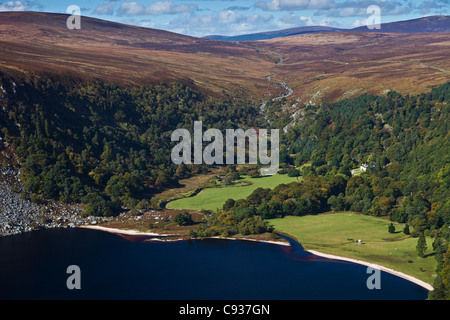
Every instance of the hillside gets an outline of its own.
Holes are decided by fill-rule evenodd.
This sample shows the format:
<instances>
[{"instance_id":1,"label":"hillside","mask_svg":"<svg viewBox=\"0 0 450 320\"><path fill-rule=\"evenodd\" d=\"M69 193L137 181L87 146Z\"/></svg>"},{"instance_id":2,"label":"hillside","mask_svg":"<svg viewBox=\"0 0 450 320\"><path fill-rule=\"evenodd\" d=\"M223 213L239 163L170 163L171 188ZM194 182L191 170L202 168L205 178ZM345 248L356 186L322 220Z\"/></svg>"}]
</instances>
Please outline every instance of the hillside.
<instances>
[{"instance_id":1,"label":"hillside","mask_svg":"<svg viewBox=\"0 0 450 320\"><path fill-rule=\"evenodd\" d=\"M381 29L370 29L366 26L362 26L351 29L346 29L321 26L308 26L285 29L281 30L231 36L211 35L204 38L225 41L250 41L265 40L295 35L311 33L342 32L361 32L406 33L423 33L446 32L450 32L450 16L430 16L421 18L403 21L387 23L382 23Z\"/></svg>"},{"instance_id":2,"label":"hillside","mask_svg":"<svg viewBox=\"0 0 450 320\"><path fill-rule=\"evenodd\" d=\"M142 84L150 82L181 81L191 84L210 94L217 95L224 90L237 94L259 94L268 86L265 78L267 71L274 65L272 60L250 48L241 45L185 36L165 31L126 25L90 18L82 17L82 30L70 30L65 26L68 15L33 12L1 12L0 17L0 70L9 71L13 70L27 73L31 71L64 74L72 74L86 78L99 78L112 82L126 84Z\"/></svg>"},{"instance_id":3,"label":"hillside","mask_svg":"<svg viewBox=\"0 0 450 320\"><path fill-rule=\"evenodd\" d=\"M385 94L391 90L404 94L417 94L429 91L430 87L439 85L450 80L450 33L437 33L417 34L337 32L333 33L319 33L299 35L262 41L246 42L249 46L258 47L270 52L276 52L283 57L282 63L277 66L273 80L282 82L286 82L293 92L289 99L302 103L319 104L326 101L333 101L357 96L364 93Z\"/></svg>"},{"instance_id":4,"label":"hillside","mask_svg":"<svg viewBox=\"0 0 450 320\"><path fill-rule=\"evenodd\" d=\"M0 70L21 77L32 72L65 75L87 79L97 78L123 85L139 85L151 83L180 81L193 87L208 95L219 96L226 92L234 96L245 97L255 101L265 98L280 96L285 90L278 83L283 82L294 91L290 98L301 103L310 102L332 101L365 93L383 93L389 90L395 90L403 94L427 92L430 86L437 85L449 80L450 33L404 34L391 33L347 32L326 28L303 28L303 34L260 41L230 42L196 38L159 30L138 27L90 18L82 17L82 30L68 30L66 26L67 15L33 12L2 12L0 16ZM318 30L335 31L317 33ZM425 22L424 18L415 24ZM270 74L272 82L266 79ZM408 23L398 22L402 26ZM439 30L435 27L427 30ZM277 32L267 33L273 35Z\"/></svg>"},{"instance_id":5,"label":"hillside","mask_svg":"<svg viewBox=\"0 0 450 320\"><path fill-rule=\"evenodd\" d=\"M204 128L230 129L273 128L283 130L280 143L280 173L300 179L271 189L257 188L245 199L227 199L220 211L207 216L207 224L202 223L192 232L193 237L265 233L271 229L266 220L287 215L305 215L346 210L409 224L411 237L426 236L433 238L433 253L438 264L434 298L448 298L450 201L449 129L450 109L450 32L411 33L345 32L309 33L260 41L227 42L189 37L164 31L130 26L82 17L82 30L67 30L66 15L26 12L9 12L0 14L0 190L2 198L0 232L29 230L41 227L37 221L26 221L25 216L37 219L54 211L52 204L64 204L60 209L69 218L111 217L125 214L134 219L138 215L162 210L158 196L165 192L180 193L185 180L199 178L194 190L199 191L200 182L219 187L216 174L212 169L222 169L228 183L248 174L258 180L258 167L217 166L185 164L175 165L171 158L174 144L170 137L176 129L193 127L193 121L202 121ZM17 185L7 182L8 172L12 172ZM367 172L355 174L353 170L365 165ZM76 206L76 210L67 209L65 205ZM211 190L222 194L225 189Z\"/></svg>"},{"instance_id":6,"label":"hillside","mask_svg":"<svg viewBox=\"0 0 450 320\"><path fill-rule=\"evenodd\" d=\"M283 136L284 143L280 147L281 171L288 174L294 170L301 175L301 180L278 185L274 188L257 188L248 198L235 200L231 197L223 203L223 211L211 216L206 225L200 225L196 234L203 236L232 235L238 231L237 226L245 225L247 218L273 219L289 216L305 217L301 224L304 231L311 228L311 238L305 239L306 233L294 232L295 226L287 221L276 224L278 230L295 236L307 246L323 252L370 261L393 267L398 263L401 270L433 283L435 290L429 294L432 299L450 299L448 284L450 265L450 165L449 161L450 143L450 81L424 94L403 96L396 92L391 92L382 97L368 94L334 103L326 103L319 106L303 106L295 122ZM360 225L347 228L344 221L334 223L326 217L328 212L352 212L353 217L370 217L378 219L377 228L383 223L383 235L377 239L372 238L374 230L366 230ZM271 120L271 125L283 127L282 120L291 118L290 110L285 110L285 117L279 112ZM369 243L359 252L354 248L345 248L355 241L351 239L363 239ZM386 251L389 246L409 253L401 258ZM403 230L389 232L388 227L390 223L401 224ZM426 236L430 238L427 250L417 245ZM309 224L307 216L320 216L320 222ZM404 248L394 234L398 234L408 244ZM188 201L192 206L200 194ZM424 268L424 257L431 257ZM367 168L358 172L352 169Z\"/></svg>"},{"instance_id":7,"label":"hillside","mask_svg":"<svg viewBox=\"0 0 450 320\"><path fill-rule=\"evenodd\" d=\"M272 39L260 41L227 42L186 36L161 30L131 26L82 16L82 30L68 30L66 26L67 15L37 12L0 12L0 71L20 77L34 73L54 74L83 79L98 79L123 85L140 85L152 83L180 81L210 95L221 95L225 92L235 96L244 96L256 101L262 98L279 96L283 89L278 83L284 82L294 92L289 98L301 103L319 103L323 101L333 101L366 93L384 94L391 89L403 94L426 93L430 87L440 85L450 79L450 47L449 16L435 16L412 20L383 24L381 31L368 32L367 28L358 28L348 31L324 27L305 27L263 33ZM282 34L282 38L271 38Z\"/></svg>"},{"instance_id":8,"label":"hillside","mask_svg":"<svg viewBox=\"0 0 450 320\"><path fill-rule=\"evenodd\" d=\"M369 29L365 26L360 27L352 29L352 31L357 32L374 32L378 31L396 33L427 33L446 32L450 32L450 16L437 15L439 16L429 16L410 20L393 22L389 23L382 23L381 30Z\"/></svg>"},{"instance_id":9,"label":"hillside","mask_svg":"<svg viewBox=\"0 0 450 320\"><path fill-rule=\"evenodd\" d=\"M204 37L207 39L211 39L223 41L250 41L265 40L284 37L301 34L325 32L333 32L344 31L346 30L329 27L317 26L310 27L303 27L291 28L282 30L265 32L251 34L247 34L234 36L227 36L213 35Z\"/></svg>"}]
</instances>

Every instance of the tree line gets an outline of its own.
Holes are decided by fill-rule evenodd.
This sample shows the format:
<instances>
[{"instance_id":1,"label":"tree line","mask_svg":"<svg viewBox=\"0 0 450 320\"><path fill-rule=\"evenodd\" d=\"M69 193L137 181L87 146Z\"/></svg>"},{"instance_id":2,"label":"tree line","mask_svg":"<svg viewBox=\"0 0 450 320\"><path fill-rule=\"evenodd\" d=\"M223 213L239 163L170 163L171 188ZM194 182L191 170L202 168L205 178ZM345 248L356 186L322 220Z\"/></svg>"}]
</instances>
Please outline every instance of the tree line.
<instances>
[{"instance_id":1,"label":"tree line","mask_svg":"<svg viewBox=\"0 0 450 320\"><path fill-rule=\"evenodd\" d=\"M450 172L450 83L446 83L426 93L414 96L403 96L396 92L390 92L385 96L364 94L357 98L347 99L334 103L325 103L319 106L303 106L302 115L283 137L280 153L282 172L295 176L301 173L303 181L278 186L274 190L258 188L248 198L235 201L230 199L223 206L223 211L236 217L261 217L265 219L294 215L318 214L329 211L352 211L379 217L388 217L393 221L407 224L411 236L420 238L426 235L434 238L433 247L438 264L435 290L429 295L435 299L450 298L449 279ZM283 128L292 120L282 109L270 116L272 122ZM418 245L418 253L423 252L423 245ZM364 170L354 171L364 165ZM301 170L293 169L303 166Z\"/></svg>"},{"instance_id":2,"label":"tree line","mask_svg":"<svg viewBox=\"0 0 450 320\"><path fill-rule=\"evenodd\" d=\"M123 87L100 80L86 81L57 75L37 75L33 73L19 77L0 73L0 83L3 90L0 94L0 136L13 145L21 166L21 178L24 184L24 196L36 202L57 200L68 203L82 203L86 205L85 215L106 216L116 215L124 208L146 209L157 206L152 200L153 196L166 188L176 187L181 179L206 172L207 167L202 165L175 166L171 161L171 133L178 128L192 129L194 121L202 120L205 127L223 130L258 124L259 115L257 107L248 101L235 99L231 97L217 98L206 97L194 88L181 83L165 84L150 84L145 86Z\"/></svg>"},{"instance_id":3,"label":"tree line","mask_svg":"<svg viewBox=\"0 0 450 320\"><path fill-rule=\"evenodd\" d=\"M412 96L391 91L385 96L365 94L355 98L316 106L304 105L294 125L283 100L268 105L267 112L272 128L283 129L289 125L289 130L281 136L280 157L283 172L293 176L301 174L303 181L279 186L274 189L257 189L247 199L226 201L222 211L215 213L196 232L197 236L261 233L272 230L265 219L287 215L317 214L322 212L349 210L369 215L389 217L393 221L407 223L414 237L424 234L433 237L438 269L433 299L449 298L450 154L450 82L423 94ZM171 133L178 128L190 129L195 121L202 121L205 127L222 130L263 126L268 128L255 103L234 97L212 98L204 96L193 87L180 83L124 87L98 80L88 81L61 76L28 74L19 76L0 73L0 137L12 144L19 160L25 196L36 202L50 200L85 204L87 215L115 215L125 208L146 209L157 206L151 201L155 194L166 188L176 187L181 179L206 172L207 167L202 165L175 166L171 161ZM351 171L365 164L366 171L356 175ZM298 173L291 170L307 163Z\"/></svg>"}]
</instances>

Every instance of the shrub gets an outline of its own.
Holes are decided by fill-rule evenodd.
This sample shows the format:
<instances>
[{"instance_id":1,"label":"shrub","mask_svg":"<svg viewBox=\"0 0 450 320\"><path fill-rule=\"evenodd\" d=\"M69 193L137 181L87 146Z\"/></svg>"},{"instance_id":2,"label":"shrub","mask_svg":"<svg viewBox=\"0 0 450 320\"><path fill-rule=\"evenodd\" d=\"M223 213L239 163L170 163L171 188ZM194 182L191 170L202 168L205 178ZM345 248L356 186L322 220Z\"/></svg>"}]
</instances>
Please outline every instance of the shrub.
<instances>
[{"instance_id":1,"label":"shrub","mask_svg":"<svg viewBox=\"0 0 450 320\"><path fill-rule=\"evenodd\" d=\"M191 225L195 222L193 222L191 214L190 214L186 212L185 213L181 213L176 215L174 219L174 223L175 222L180 226L184 226Z\"/></svg>"}]
</instances>

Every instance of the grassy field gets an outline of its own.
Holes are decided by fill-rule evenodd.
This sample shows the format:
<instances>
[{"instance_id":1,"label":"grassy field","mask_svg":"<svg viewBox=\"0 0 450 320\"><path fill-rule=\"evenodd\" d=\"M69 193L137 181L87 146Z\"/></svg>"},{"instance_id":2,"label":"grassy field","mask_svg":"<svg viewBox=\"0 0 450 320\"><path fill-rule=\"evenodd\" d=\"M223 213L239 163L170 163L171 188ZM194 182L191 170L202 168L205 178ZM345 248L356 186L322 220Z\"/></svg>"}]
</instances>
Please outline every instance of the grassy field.
<instances>
[{"instance_id":1,"label":"grassy field","mask_svg":"<svg viewBox=\"0 0 450 320\"><path fill-rule=\"evenodd\" d=\"M154 200L156 203L160 203L169 201L173 201L179 199L188 197L192 194L199 188L203 188L209 185L211 180L214 180L217 175L220 175L223 169L219 168L210 168L210 171L206 174L200 175L185 179L180 180L179 182L182 187L178 188L174 188L168 189L164 191L159 194L155 195Z\"/></svg>"},{"instance_id":2,"label":"grassy field","mask_svg":"<svg viewBox=\"0 0 450 320\"><path fill-rule=\"evenodd\" d=\"M378 218L347 212L344 213L324 214L314 216L294 217L288 217L270 220L276 230L292 236L301 243L306 250L314 250L324 253L357 259L381 265L410 275L428 283L432 284L434 280L436 261L432 253L432 238L427 238L428 249L425 258L419 258L416 252L417 238L413 238L403 234L403 225L395 224L397 233L392 234L388 232L389 221ZM363 245L358 245L358 240L362 240Z\"/></svg>"},{"instance_id":3,"label":"grassy field","mask_svg":"<svg viewBox=\"0 0 450 320\"><path fill-rule=\"evenodd\" d=\"M172 209L208 210L215 210L222 207L226 200L230 198L236 200L246 198L257 188L270 188L272 189L280 184L287 183L296 182L298 178L292 178L287 175L282 175L278 174L276 175L257 178L252 178L245 176L241 179L239 184L213 188L207 188L203 190L198 194L196 196L177 200L168 203L167 208ZM252 183L249 185L244 185L244 182Z\"/></svg>"},{"instance_id":4,"label":"grassy field","mask_svg":"<svg viewBox=\"0 0 450 320\"><path fill-rule=\"evenodd\" d=\"M353 176L357 176L361 175L364 171L362 169L358 168L351 171L351 172Z\"/></svg>"}]
</instances>

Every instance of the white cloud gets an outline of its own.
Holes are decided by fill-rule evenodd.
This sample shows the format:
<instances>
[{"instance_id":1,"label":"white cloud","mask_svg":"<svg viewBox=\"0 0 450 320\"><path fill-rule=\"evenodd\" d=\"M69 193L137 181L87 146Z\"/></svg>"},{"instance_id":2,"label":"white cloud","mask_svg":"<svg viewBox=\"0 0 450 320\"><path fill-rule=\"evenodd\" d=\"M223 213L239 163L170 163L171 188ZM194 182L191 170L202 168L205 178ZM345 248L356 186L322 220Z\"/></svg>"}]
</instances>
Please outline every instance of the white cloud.
<instances>
[{"instance_id":1,"label":"white cloud","mask_svg":"<svg viewBox=\"0 0 450 320\"><path fill-rule=\"evenodd\" d=\"M425 1L417 6L417 8L421 14L440 13L445 13L447 12L446 8L448 8L450 3L448 0L444 0L438 1L440 0L435 0L433 1Z\"/></svg>"},{"instance_id":2,"label":"white cloud","mask_svg":"<svg viewBox=\"0 0 450 320\"><path fill-rule=\"evenodd\" d=\"M356 28L362 26L367 26L368 24L368 19L357 19L357 21L356 19L352 25L352 27Z\"/></svg>"},{"instance_id":3,"label":"white cloud","mask_svg":"<svg viewBox=\"0 0 450 320\"><path fill-rule=\"evenodd\" d=\"M28 9L29 9L29 5L27 2L15 1L6 1L8 2L4 2L0 3L0 12L13 11L24 11Z\"/></svg>"},{"instance_id":4,"label":"white cloud","mask_svg":"<svg viewBox=\"0 0 450 320\"><path fill-rule=\"evenodd\" d=\"M335 27L339 27L339 25L334 19L329 17L324 17L319 23L320 26Z\"/></svg>"},{"instance_id":5,"label":"white cloud","mask_svg":"<svg viewBox=\"0 0 450 320\"><path fill-rule=\"evenodd\" d=\"M361 8L349 7L345 7L347 8L342 8L339 12L339 16L344 17L360 16L364 16L367 15L367 8Z\"/></svg>"},{"instance_id":6,"label":"white cloud","mask_svg":"<svg viewBox=\"0 0 450 320\"><path fill-rule=\"evenodd\" d=\"M383 15L405 15L413 11L413 7L409 4L398 0L346 0L342 1L332 0L260 0L254 4L254 7L267 11L291 11L306 10L315 10L314 15L317 16L340 17L358 17L367 16L367 8L372 5L378 5L381 9ZM448 0L426 0L421 6L422 11L430 10L429 8L439 7L436 3L436 1L443 1L448 2Z\"/></svg>"},{"instance_id":7,"label":"white cloud","mask_svg":"<svg viewBox=\"0 0 450 320\"><path fill-rule=\"evenodd\" d=\"M313 26L315 24L311 17L307 17L301 16L300 19L301 21L305 22L306 26Z\"/></svg>"},{"instance_id":8,"label":"white cloud","mask_svg":"<svg viewBox=\"0 0 450 320\"><path fill-rule=\"evenodd\" d=\"M178 14L185 13L198 10L198 6L194 4L183 4L177 5L172 1L161 1L155 2L145 7L145 6L133 1L134 2L123 2L119 8L117 14L120 16L128 16L149 15L158 16L156 15L173 14Z\"/></svg>"},{"instance_id":9,"label":"white cloud","mask_svg":"<svg viewBox=\"0 0 450 320\"><path fill-rule=\"evenodd\" d=\"M112 15L114 12L114 7L116 6L117 2L118 1L111 1L108 3L101 4L96 7L93 12L94 14L107 15Z\"/></svg>"},{"instance_id":10,"label":"white cloud","mask_svg":"<svg viewBox=\"0 0 450 320\"><path fill-rule=\"evenodd\" d=\"M143 20L138 23L139 26L149 28L155 28L156 26L156 24L154 22L146 20Z\"/></svg>"},{"instance_id":11,"label":"white cloud","mask_svg":"<svg viewBox=\"0 0 450 320\"><path fill-rule=\"evenodd\" d=\"M315 24L311 17L301 16L299 16L293 13L284 16L279 19L277 26L281 29L294 28L292 27L310 26L315 25Z\"/></svg>"},{"instance_id":12,"label":"white cloud","mask_svg":"<svg viewBox=\"0 0 450 320\"><path fill-rule=\"evenodd\" d=\"M255 3L254 7L259 8L266 11L287 11L296 10L313 9L330 8L333 4L333 0L271 0L270 2L262 1Z\"/></svg>"},{"instance_id":13,"label":"white cloud","mask_svg":"<svg viewBox=\"0 0 450 320\"><path fill-rule=\"evenodd\" d=\"M176 5L171 1L160 1L149 5L146 9L146 13L151 15L174 14L184 13L199 9L197 5L189 4Z\"/></svg>"},{"instance_id":14,"label":"white cloud","mask_svg":"<svg viewBox=\"0 0 450 320\"><path fill-rule=\"evenodd\" d=\"M145 14L145 7L141 5L136 2L123 2L120 6L118 10L118 15L122 16L123 15L141 15Z\"/></svg>"},{"instance_id":15,"label":"white cloud","mask_svg":"<svg viewBox=\"0 0 450 320\"><path fill-rule=\"evenodd\" d=\"M166 23L157 25L154 27L180 33L200 37L208 35L220 35L231 36L256 32L273 30L277 28L274 18L271 14L257 14L245 15L239 12L232 10L227 9L209 14L185 13L181 14L174 19Z\"/></svg>"},{"instance_id":16,"label":"white cloud","mask_svg":"<svg viewBox=\"0 0 450 320\"><path fill-rule=\"evenodd\" d=\"M267 27L271 29L275 28L273 15L269 14L254 14L249 16L245 16L237 23L231 26L231 30L233 30L235 34L240 34L258 32L261 30L267 30Z\"/></svg>"},{"instance_id":17,"label":"white cloud","mask_svg":"<svg viewBox=\"0 0 450 320\"><path fill-rule=\"evenodd\" d=\"M367 9L369 6L376 5L380 7L382 15L405 15L411 12L413 9L410 4L405 3L398 1L374 0L363 0L359 1L351 0L346 0L342 2L337 2L332 5L327 7L320 8L313 14L316 16L341 17L361 17L368 16Z\"/></svg>"},{"instance_id":18,"label":"white cloud","mask_svg":"<svg viewBox=\"0 0 450 320\"><path fill-rule=\"evenodd\" d=\"M231 10L223 10L218 13L218 17L220 22L226 24L230 24L240 22L245 17L239 13L236 12Z\"/></svg>"},{"instance_id":19,"label":"white cloud","mask_svg":"<svg viewBox=\"0 0 450 320\"><path fill-rule=\"evenodd\" d=\"M99 5L93 12L99 14L115 14L123 19L136 19L136 24L141 26L157 28L195 36L202 36L214 34L229 35L235 35L291 28L294 27L318 25L347 28L353 26L365 25L368 15L367 8L372 5L378 5L381 9L381 15L404 15L416 11L435 11L440 7L436 4L448 3L450 0L420 0L421 5L412 3L407 0L252 0L256 2L253 6L232 6L220 11L202 8L197 0L154 0L146 3L142 0L102 0L103 4ZM31 1L8 1L8 3L25 3ZM170 18L165 17L155 18L155 16L177 15ZM153 20L140 20L144 18Z\"/></svg>"}]
</instances>

